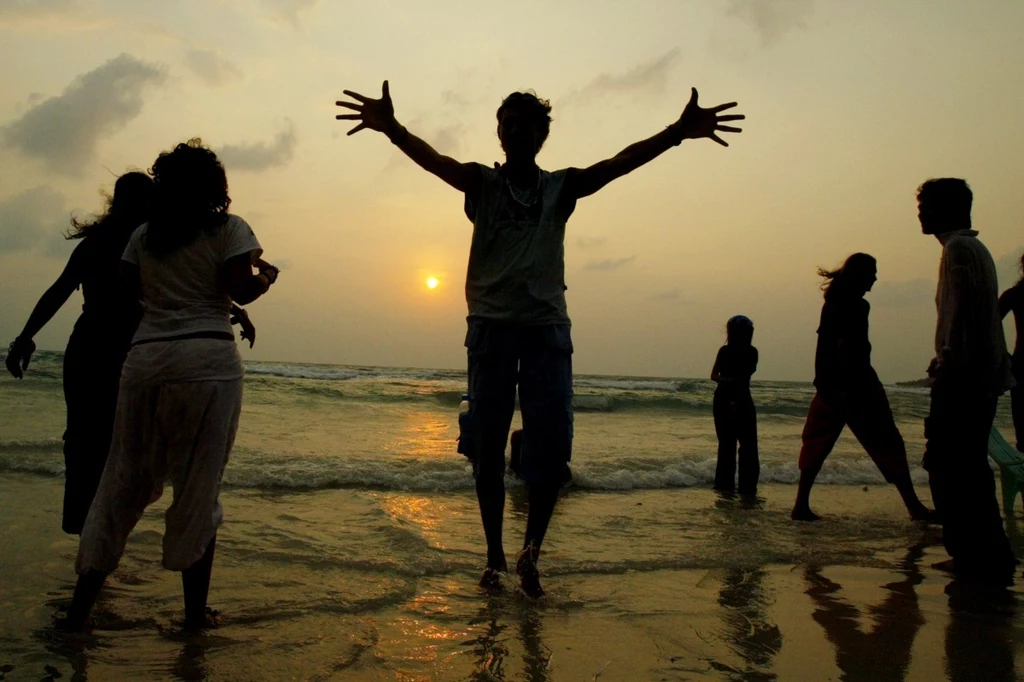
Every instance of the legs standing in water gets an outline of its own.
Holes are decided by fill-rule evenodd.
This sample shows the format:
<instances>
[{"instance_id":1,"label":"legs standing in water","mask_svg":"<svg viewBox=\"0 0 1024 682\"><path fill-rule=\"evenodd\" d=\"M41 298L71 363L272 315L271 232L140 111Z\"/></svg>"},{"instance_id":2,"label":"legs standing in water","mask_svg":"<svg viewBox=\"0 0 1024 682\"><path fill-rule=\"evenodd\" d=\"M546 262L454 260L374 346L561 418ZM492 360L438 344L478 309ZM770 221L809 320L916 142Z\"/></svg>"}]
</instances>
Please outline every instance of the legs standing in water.
<instances>
[{"instance_id":1,"label":"legs standing in water","mask_svg":"<svg viewBox=\"0 0 1024 682\"><path fill-rule=\"evenodd\" d=\"M845 392L823 399L819 392L813 399L802 436L803 444L800 456L801 476L795 505L791 515L794 520L814 521L820 519L809 507L810 490L822 465L834 446L844 426L848 426L887 480L896 486L913 520L932 520L934 516L918 499L911 480L904 441L896 425L883 387L879 384L853 394Z\"/></svg>"},{"instance_id":2,"label":"legs standing in water","mask_svg":"<svg viewBox=\"0 0 1024 682\"><path fill-rule=\"evenodd\" d=\"M487 564L481 582L481 587L492 588L499 586L499 573L507 571L502 539L505 492L504 482L505 468L505 446L515 407L515 397L518 374L518 360L515 345L504 327L480 322L471 322L466 339L471 418L470 425L475 453L474 467L475 485L487 546Z\"/></svg>"},{"instance_id":3,"label":"legs standing in water","mask_svg":"<svg viewBox=\"0 0 1024 682\"><path fill-rule=\"evenodd\" d=\"M799 468L801 473L796 500L791 515L792 520L809 521L817 521L820 517L812 512L809 505L810 491L823 463L831 452L845 425L845 418L842 411L833 405L834 399L825 400L820 393L813 398L802 434L802 446L799 458Z\"/></svg>"},{"instance_id":4,"label":"legs standing in water","mask_svg":"<svg viewBox=\"0 0 1024 682\"><path fill-rule=\"evenodd\" d=\"M498 573L507 569L502 540L504 501L505 446L515 406L515 391L518 383L524 428L521 460L522 474L529 489L530 508L525 541L517 566L525 591L534 596L542 594L536 564L570 456L572 436L572 395L571 344L568 328L556 325L523 328L491 323L471 322L467 340L473 435L477 457L474 466L477 493L487 544L487 566L480 585L489 589L498 585Z\"/></svg>"},{"instance_id":5,"label":"legs standing in water","mask_svg":"<svg viewBox=\"0 0 1024 682\"><path fill-rule=\"evenodd\" d=\"M242 395L242 379L221 381L201 381L123 388L119 397L114 443L100 485L83 530L76 565L79 576L68 625L81 627L106 576L117 567L131 532L147 506L162 495L164 481L170 479L175 497L165 514L166 527L163 540L163 566L169 570L182 572L186 611L186 625L199 627L211 624L206 617L206 605L217 531L224 514L218 499L222 475L237 431Z\"/></svg>"},{"instance_id":6,"label":"legs standing in water","mask_svg":"<svg viewBox=\"0 0 1024 682\"><path fill-rule=\"evenodd\" d=\"M757 422L756 409L752 401L739 403L737 407L737 436L739 444L739 471L738 492L742 495L752 496L756 494L759 477L759 459L757 433Z\"/></svg>"},{"instance_id":7,"label":"legs standing in water","mask_svg":"<svg viewBox=\"0 0 1024 682\"><path fill-rule=\"evenodd\" d=\"M63 386L67 412L67 427L64 434L65 483L62 526L65 533L80 534L103 472L110 446L116 409L120 369L125 357L105 338L106 347L93 347L86 344L84 331L77 329L72 335L66 350L63 365Z\"/></svg>"},{"instance_id":8,"label":"legs standing in water","mask_svg":"<svg viewBox=\"0 0 1024 682\"><path fill-rule=\"evenodd\" d=\"M718 455L714 487L718 491L731 492L736 489L737 441L739 445L739 482L738 489L741 495L755 495L759 476L759 463L757 437L756 408L750 399L732 400L716 391L713 406L713 411L716 433L718 440Z\"/></svg>"},{"instance_id":9,"label":"legs standing in water","mask_svg":"<svg viewBox=\"0 0 1024 682\"><path fill-rule=\"evenodd\" d=\"M737 416L734 402L726 395L722 395L721 390L716 390L713 400L713 413L715 429L718 442L718 451L714 487L715 491L732 492L735 488L736 455L737 441Z\"/></svg>"},{"instance_id":10,"label":"legs standing in water","mask_svg":"<svg viewBox=\"0 0 1024 682\"><path fill-rule=\"evenodd\" d=\"M996 496L995 480L987 459L988 436L995 414L997 399L980 397L977 392L941 379L933 386L931 410L926 423L926 441L925 464L937 510L943 523L943 543L953 562L953 569L963 577L995 585L1011 585L1017 562L1005 532Z\"/></svg>"},{"instance_id":11,"label":"legs standing in water","mask_svg":"<svg viewBox=\"0 0 1024 682\"><path fill-rule=\"evenodd\" d=\"M572 402L572 347L568 324L530 330L532 338L526 337L520 356L519 380L520 400L524 429L522 460L523 477L529 489L530 508L523 548L516 566L524 592L533 597L543 596L537 565L541 547L548 528L571 455L574 421Z\"/></svg>"}]
</instances>

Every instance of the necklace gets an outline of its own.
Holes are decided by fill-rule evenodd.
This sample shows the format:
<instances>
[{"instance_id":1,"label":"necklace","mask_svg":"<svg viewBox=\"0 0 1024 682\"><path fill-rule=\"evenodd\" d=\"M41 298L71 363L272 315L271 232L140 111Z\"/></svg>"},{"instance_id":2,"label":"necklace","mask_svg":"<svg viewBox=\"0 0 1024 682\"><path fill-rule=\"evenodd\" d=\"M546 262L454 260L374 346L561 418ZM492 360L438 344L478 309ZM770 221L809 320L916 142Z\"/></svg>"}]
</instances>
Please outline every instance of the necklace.
<instances>
[{"instance_id":1,"label":"necklace","mask_svg":"<svg viewBox=\"0 0 1024 682\"><path fill-rule=\"evenodd\" d=\"M536 204L540 195L540 188L541 176L538 168L536 184L532 190L526 190L526 194L521 194L517 192L516 188L512 185L507 176L505 178L505 183L513 200L525 208L530 208Z\"/></svg>"}]
</instances>

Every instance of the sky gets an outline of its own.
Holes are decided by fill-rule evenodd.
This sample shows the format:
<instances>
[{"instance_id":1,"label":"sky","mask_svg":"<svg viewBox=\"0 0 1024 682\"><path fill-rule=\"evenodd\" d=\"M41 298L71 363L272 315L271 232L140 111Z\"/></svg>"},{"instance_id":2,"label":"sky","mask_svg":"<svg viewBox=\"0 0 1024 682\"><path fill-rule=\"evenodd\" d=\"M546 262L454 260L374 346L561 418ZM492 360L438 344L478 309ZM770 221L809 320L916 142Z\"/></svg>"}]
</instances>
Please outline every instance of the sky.
<instances>
[{"instance_id":1,"label":"sky","mask_svg":"<svg viewBox=\"0 0 1024 682\"><path fill-rule=\"evenodd\" d=\"M414 165L373 130L346 137L351 123L333 120L343 88L376 97L388 78L398 120L447 155L488 164L502 159L493 116L503 96L531 88L554 105L551 134L537 161L546 169L593 164L673 123L696 86L703 106L736 100L747 119L727 150L707 140L689 141L579 203L565 233L566 273L577 373L687 377L708 376L730 315L751 316L761 360L756 379L811 380L821 294L815 268L837 266L850 252L865 251L879 259L879 282L869 295L874 363L884 382L921 378L931 356L935 321L934 292L940 245L917 225L915 190L927 177L965 177L975 192L974 224L999 265L1001 287L1016 281L1024 211L1024 89L1024 4L1016 0L683 0L431 1L207 0L143 3L126 0L0 0L0 165L0 341L15 338L38 298L61 271L74 244L61 238L71 218L98 212L118 173L149 168L159 152L196 135L218 152L227 168L233 211L247 220L282 276L268 295L248 307L259 337L245 359L344 364L455 368L465 366L465 272L472 230L458 193ZM36 338L39 348L62 349L82 304L78 293Z\"/></svg>"}]
</instances>

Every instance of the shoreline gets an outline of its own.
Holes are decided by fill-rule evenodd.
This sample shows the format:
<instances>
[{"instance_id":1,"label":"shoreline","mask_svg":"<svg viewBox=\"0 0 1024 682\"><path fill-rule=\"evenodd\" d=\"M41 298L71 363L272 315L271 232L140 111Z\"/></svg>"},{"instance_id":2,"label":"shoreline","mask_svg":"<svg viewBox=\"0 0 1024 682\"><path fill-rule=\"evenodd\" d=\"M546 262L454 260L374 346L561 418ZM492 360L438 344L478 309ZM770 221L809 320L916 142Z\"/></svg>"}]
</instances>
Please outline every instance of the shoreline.
<instances>
[{"instance_id":1,"label":"shoreline","mask_svg":"<svg viewBox=\"0 0 1024 682\"><path fill-rule=\"evenodd\" d=\"M472 494L330 491L303 494L224 491L226 522L219 537L210 604L222 612L222 627L197 636L184 634L178 576L159 567L162 515L170 493L147 511L98 606L91 633L71 638L52 631L51 619L70 599L76 539L59 532L60 479L0 474L0 511L9 522L0 535L8 550L0 558L0 666L13 666L4 679L37 679L53 670L71 680L85 673L92 679L529 680L602 680L723 679L796 680L841 679L1012 679L1024 660L1024 581L998 601L945 592L952 580L931 566L945 558L936 530L905 521L897 493L886 486L828 488L811 501L826 520L817 524L786 523L789 486L765 486L759 508L747 509L703 489L569 495L559 507L541 566L547 597L535 603L522 595L510 577L502 594L489 598L475 587L482 556ZM517 493L510 493L506 523L507 552L523 530L523 510ZM397 543L406 545L402 552L381 553ZM650 530L649 518L661 519L661 529Z\"/></svg>"}]
</instances>

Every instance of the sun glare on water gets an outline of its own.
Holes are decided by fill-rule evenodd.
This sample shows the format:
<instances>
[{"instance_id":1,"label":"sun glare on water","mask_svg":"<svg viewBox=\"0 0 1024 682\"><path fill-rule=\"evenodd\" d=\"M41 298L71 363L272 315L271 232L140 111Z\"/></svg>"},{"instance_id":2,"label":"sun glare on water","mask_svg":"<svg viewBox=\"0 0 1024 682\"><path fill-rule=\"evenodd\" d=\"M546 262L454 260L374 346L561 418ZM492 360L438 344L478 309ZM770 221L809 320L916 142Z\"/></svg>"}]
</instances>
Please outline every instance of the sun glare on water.
<instances>
[{"instance_id":1,"label":"sun glare on water","mask_svg":"<svg viewBox=\"0 0 1024 682\"><path fill-rule=\"evenodd\" d=\"M433 290L437 288L439 284L439 280L435 277L428 277L426 280L426 285L428 289Z\"/></svg>"}]
</instances>

